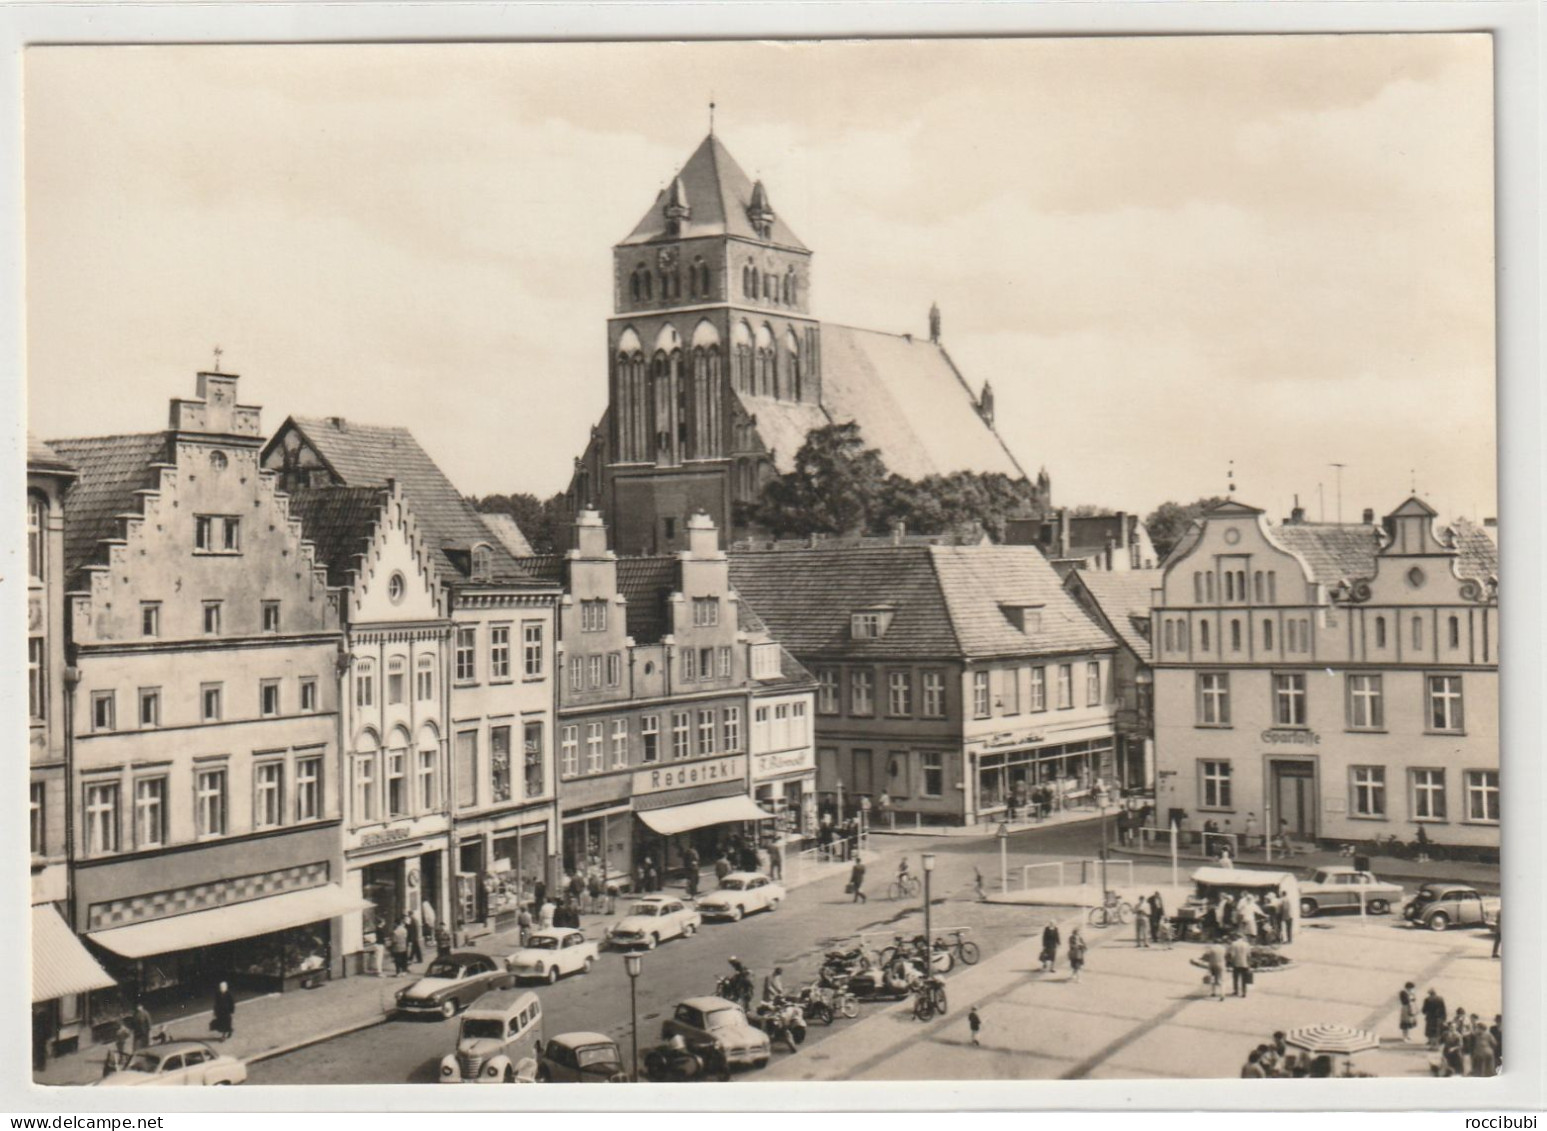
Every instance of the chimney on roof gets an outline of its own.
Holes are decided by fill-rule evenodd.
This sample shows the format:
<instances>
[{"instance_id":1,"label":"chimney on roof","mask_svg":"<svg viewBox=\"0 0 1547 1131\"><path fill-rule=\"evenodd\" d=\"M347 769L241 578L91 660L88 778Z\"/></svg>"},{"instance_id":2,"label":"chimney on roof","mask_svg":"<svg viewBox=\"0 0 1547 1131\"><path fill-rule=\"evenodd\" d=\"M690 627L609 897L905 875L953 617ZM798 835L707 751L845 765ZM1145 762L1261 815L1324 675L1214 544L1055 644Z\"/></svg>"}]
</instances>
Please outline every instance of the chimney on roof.
<instances>
[{"instance_id":1,"label":"chimney on roof","mask_svg":"<svg viewBox=\"0 0 1547 1131\"><path fill-rule=\"evenodd\" d=\"M906 522L899 520L893 523L891 531L893 545L901 546L906 536Z\"/></svg>"},{"instance_id":2,"label":"chimney on roof","mask_svg":"<svg viewBox=\"0 0 1547 1131\"><path fill-rule=\"evenodd\" d=\"M579 510L574 523L574 543L578 557L592 559L605 557L607 553L607 539L606 528L598 511L590 508Z\"/></svg>"},{"instance_id":3,"label":"chimney on roof","mask_svg":"<svg viewBox=\"0 0 1547 1131\"><path fill-rule=\"evenodd\" d=\"M1104 568L1107 572L1111 572L1114 568L1114 563L1115 539L1109 535L1105 540L1104 559Z\"/></svg>"},{"instance_id":4,"label":"chimney on roof","mask_svg":"<svg viewBox=\"0 0 1547 1131\"><path fill-rule=\"evenodd\" d=\"M1068 555L1072 539L1070 514L1067 508L1057 510L1058 539L1055 551L1056 556L1063 557Z\"/></svg>"},{"instance_id":5,"label":"chimney on roof","mask_svg":"<svg viewBox=\"0 0 1547 1131\"><path fill-rule=\"evenodd\" d=\"M1491 529L1496 529L1498 525L1498 518L1492 516L1483 518L1483 527Z\"/></svg>"},{"instance_id":6,"label":"chimney on roof","mask_svg":"<svg viewBox=\"0 0 1547 1131\"><path fill-rule=\"evenodd\" d=\"M718 531L712 518L704 511L700 510L689 517L687 524L690 555L696 558L713 558L717 556L719 548Z\"/></svg>"},{"instance_id":7,"label":"chimney on roof","mask_svg":"<svg viewBox=\"0 0 1547 1131\"><path fill-rule=\"evenodd\" d=\"M1366 525L1373 525L1375 521L1375 513L1373 508L1364 508L1362 515L1362 523Z\"/></svg>"},{"instance_id":8,"label":"chimney on roof","mask_svg":"<svg viewBox=\"0 0 1547 1131\"><path fill-rule=\"evenodd\" d=\"M938 344L941 336L941 313L937 304L931 303L928 319L930 339L931 344Z\"/></svg>"},{"instance_id":9,"label":"chimney on roof","mask_svg":"<svg viewBox=\"0 0 1547 1131\"><path fill-rule=\"evenodd\" d=\"M347 422L345 418L341 416L331 416L327 418L327 423L338 431L347 431Z\"/></svg>"}]
</instances>

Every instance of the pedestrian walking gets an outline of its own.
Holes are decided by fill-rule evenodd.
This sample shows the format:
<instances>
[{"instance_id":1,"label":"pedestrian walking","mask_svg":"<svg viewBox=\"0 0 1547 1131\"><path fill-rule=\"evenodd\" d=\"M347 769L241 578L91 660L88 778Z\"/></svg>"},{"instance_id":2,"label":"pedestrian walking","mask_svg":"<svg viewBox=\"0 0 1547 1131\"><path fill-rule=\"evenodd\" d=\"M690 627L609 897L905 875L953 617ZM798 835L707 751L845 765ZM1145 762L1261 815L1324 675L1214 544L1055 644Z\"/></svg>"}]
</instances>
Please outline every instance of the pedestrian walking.
<instances>
[{"instance_id":1,"label":"pedestrian walking","mask_svg":"<svg viewBox=\"0 0 1547 1131\"><path fill-rule=\"evenodd\" d=\"M1218 1000L1223 1000L1222 983L1225 966L1225 956L1223 948L1216 942L1211 942L1204 950L1201 962L1206 971L1205 981L1210 987L1211 996Z\"/></svg>"},{"instance_id":2,"label":"pedestrian walking","mask_svg":"<svg viewBox=\"0 0 1547 1131\"><path fill-rule=\"evenodd\" d=\"M1401 1039L1404 1043L1410 1041L1410 1032L1417 1025L1415 984L1408 981L1399 993L1399 1024Z\"/></svg>"},{"instance_id":3,"label":"pedestrian walking","mask_svg":"<svg viewBox=\"0 0 1547 1131\"><path fill-rule=\"evenodd\" d=\"M452 940L451 933L443 922L435 928L435 940L438 958L448 957L452 952ZM530 924L530 914L523 909L522 914L526 915L528 929Z\"/></svg>"},{"instance_id":4,"label":"pedestrian walking","mask_svg":"<svg viewBox=\"0 0 1547 1131\"><path fill-rule=\"evenodd\" d=\"M1071 980L1078 983L1081 979L1081 974L1085 961L1087 945L1079 927L1075 927L1071 930L1068 942L1068 958L1072 971Z\"/></svg>"},{"instance_id":5,"label":"pedestrian walking","mask_svg":"<svg viewBox=\"0 0 1547 1131\"><path fill-rule=\"evenodd\" d=\"M1448 1013L1444 999L1431 986L1424 1000L1421 1009L1425 1022L1425 1032L1427 1047L1431 1050L1439 1050Z\"/></svg>"},{"instance_id":6,"label":"pedestrian walking","mask_svg":"<svg viewBox=\"0 0 1547 1131\"><path fill-rule=\"evenodd\" d=\"M391 949L396 975L403 975L408 973L409 941L409 935L405 922L399 921L391 932Z\"/></svg>"},{"instance_id":7,"label":"pedestrian walking","mask_svg":"<svg viewBox=\"0 0 1547 1131\"><path fill-rule=\"evenodd\" d=\"M1243 852L1249 850L1254 846L1257 837L1258 823L1254 812L1248 812L1244 825L1241 847Z\"/></svg>"},{"instance_id":8,"label":"pedestrian walking","mask_svg":"<svg viewBox=\"0 0 1547 1131\"><path fill-rule=\"evenodd\" d=\"M236 1003L227 983L223 981L219 983L213 1004L213 1018L210 1024L211 1030L217 1033L223 1041L230 1039L234 1032L234 1017Z\"/></svg>"},{"instance_id":9,"label":"pedestrian walking","mask_svg":"<svg viewBox=\"0 0 1547 1131\"><path fill-rule=\"evenodd\" d=\"M782 879L783 866L782 851L776 842L770 844L768 849L769 863L769 874L770 878L777 881Z\"/></svg>"},{"instance_id":10,"label":"pedestrian walking","mask_svg":"<svg viewBox=\"0 0 1547 1131\"><path fill-rule=\"evenodd\" d=\"M686 894L690 898L696 896L698 890L699 874L701 863L700 857L696 849L690 845L684 855L683 864Z\"/></svg>"},{"instance_id":11,"label":"pedestrian walking","mask_svg":"<svg viewBox=\"0 0 1547 1131\"><path fill-rule=\"evenodd\" d=\"M785 995L785 988L782 979L782 967L776 966L764 979L762 989L762 998L764 1002L773 1002Z\"/></svg>"},{"instance_id":12,"label":"pedestrian walking","mask_svg":"<svg viewBox=\"0 0 1547 1131\"><path fill-rule=\"evenodd\" d=\"M1245 998L1252 978L1250 962L1250 945L1242 935L1238 934L1233 936L1226 949L1226 961L1230 968L1232 977L1232 995Z\"/></svg>"},{"instance_id":13,"label":"pedestrian walking","mask_svg":"<svg viewBox=\"0 0 1547 1131\"><path fill-rule=\"evenodd\" d=\"M1040 956L1042 972L1056 972L1056 958L1061 942L1061 935L1056 922L1049 920L1042 933L1042 944Z\"/></svg>"},{"instance_id":14,"label":"pedestrian walking","mask_svg":"<svg viewBox=\"0 0 1547 1131\"><path fill-rule=\"evenodd\" d=\"M550 900L546 900L539 909L539 929L546 931L552 929L555 925L555 916L557 912L557 906Z\"/></svg>"},{"instance_id":15,"label":"pedestrian walking","mask_svg":"<svg viewBox=\"0 0 1547 1131\"><path fill-rule=\"evenodd\" d=\"M133 1036L133 1049L138 1051L149 1046L152 1028L152 1019L143 1001L138 1001L132 1016L131 1025Z\"/></svg>"},{"instance_id":16,"label":"pedestrian walking","mask_svg":"<svg viewBox=\"0 0 1547 1131\"><path fill-rule=\"evenodd\" d=\"M1147 901L1141 899L1135 903L1135 920L1136 946L1144 948L1149 948L1151 944L1150 910Z\"/></svg>"},{"instance_id":17,"label":"pedestrian walking","mask_svg":"<svg viewBox=\"0 0 1547 1131\"><path fill-rule=\"evenodd\" d=\"M409 965L423 963L423 943L421 926L417 917L411 912L404 918L409 934Z\"/></svg>"},{"instance_id":18,"label":"pedestrian walking","mask_svg":"<svg viewBox=\"0 0 1547 1131\"><path fill-rule=\"evenodd\" d=\"M1157 890L1149 898L1151 937L1151 942L1159 942L1161 925L1165 920L1165 908L1161 893Z\"/></svg>"},{"instance_id":19,"label":"pedestrian walking","mask_svg":"<svg viewBox=\"0 0 1547 1131\"><path fill-rule=\"evenodd\" d=\"M1499 959L1501 954L1502 934L1502 928L1501 911L1495 913L1494 931L1491 957L1494 959Z\"/></svg>"},{"instance_id":20,"label":"pedestrian walking","mask_svg":"<svg viewBox=\"0 0 1547 1131\"><path fill-rule=\"evenodd\" d=\"M971 1037L971 1044L975 1047L980 1047L980 1034L982 1023L976 1004L969 1009L967 1018Z\"/></svg>"},{"instance_id":21,"label":"pedestrian walking","mask_svg":"<svg viewBox=\"0 0 1547 1131\"><path fill-rule=\"evenodd\" d=\"M540 909L546 901L547 889L545 881L538 879L534 885L534 894L532 904L535 909Z\"/></svg>"},{"instance_id":22,"label":"pedestrian walking","mask_svg":"<svg viewBox=\"0 0 1547 1131\"><path fill-rule=\"evenodd\" d=\"M863 884L865 879L866 867L863 861L856 859L851 871L849 886L852 896L852 902L867 903L868 899L863 891Z\"/></svg>"}]
</instances>

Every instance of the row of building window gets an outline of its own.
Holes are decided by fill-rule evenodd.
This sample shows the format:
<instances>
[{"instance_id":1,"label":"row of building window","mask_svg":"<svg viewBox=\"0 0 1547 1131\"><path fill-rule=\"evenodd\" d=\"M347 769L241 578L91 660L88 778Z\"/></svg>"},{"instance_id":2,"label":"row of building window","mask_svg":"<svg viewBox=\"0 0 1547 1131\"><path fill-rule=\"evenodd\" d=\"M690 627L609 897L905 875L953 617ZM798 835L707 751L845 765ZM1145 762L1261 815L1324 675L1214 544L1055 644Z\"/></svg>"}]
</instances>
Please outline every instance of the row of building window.
<instances>
[{"instance_id":1,"label":"row of building window","mask_svg":"<svg viewBox=\"0 0 1547 1131\"><path fill-rule=\"evenodd\" d=\"M753 712L752 748L754 752L762 752L786 750L803 746L810 741L810 737L805 702L787 702L757 706Z\"/></svg>"},{"instance_id":2,"label":"row of building window","mask_svg":"<svg viewBox=\"0 0 1547 1131\"><path fill-rule=\"evenodd\" d=\"M170 843L169 808L170 775L135 776L126 809L122 781L85 783L83 804L86 853L92 856L165 847ZM323 756L309 755L294 758L293 782L287 783L284 758L256 760L252 767L252 824L255 831L317 820L323 816ZM199 838L226 836L230 830L230 771L229 767L196 768L193 775L195 835ZM34 844L42 843L41 791L34 789Z\"/></svg>"},{"instance_id":3,"label":"row of building window","mask_svg":"<svg viewBox=\"0 0 1547 1131\"><path fill-rule=\"evenodd\" d=\"M1245 570L1221 570L1217 571L1195 571L1193 577L1195 604L1212 603L1219 599L1228 602L1245 602L1253 598L1257 604L1276 604L1276 571L1254 571L1251 576L1252 586L1249 594L1247 583L1248 575Z\"/></svg>"},{"instance_id":4,"label":"row of building window","mask_svg":"<svg viewBox=\"0 0 1547 1131\"><path fill-rule=\"evenodd\" d=\"M646 264L639 263L630 275L630 295L632 302L653 301L658 295L663 302L681 298L683 289L682 275L678 267L662 268L653 273ZM710 298L713 293L711 269L699 256L686 268L688 293L690 298Z\"/></svg>"},{"instance_id":5,"label":"row of building window","mask_svg":"<svg viewBox=\"0 0 1547 1131\"><path fill-rule=\"evenodd\" d=\"M750 300L794 306L798 301L799 284L793 266L787 269L782 279L775 272L760 272L753 261L748 260L742 268L742 294Z\"/></svg>"},{"instance_id":6,"label":"row of building window","mask_svg":"<svg viewBox=\"0 0 1547 1131\"><path fill-rule=\"evenodd\" d=\"M489 797L484 799L481 784L484 779L479 772L479 732L475 730L459 730L454 737L456 804L459 809L470 809L486 804L512 801L516 770L512 756L513 726L500 724L489 727ZM523 742L521 771L525 799L541 797L546 789L544 770L544 730L542 722L522 723Z\"/></svg>"},{"instance_id":7,"label":"row of building window","mask_svg":"<svg viewBox=\"0 0 1547 1131\"><path fill-rule=\"evenodd\" d=\"M1303 617L1292 617L1284 620L1284 648L1287 653L1307 653L1311 649L1310 620ZM1187 651L1191 646L1189 620L1177 618L1166 618L1163 622L1163 644L1166 651ZM1415 615L1409 620L1409 638L1411 649L1425 648L1426 617ZM1445 621L1445 638L1448 649L1459 650L1462 641L1461 618L1451 614ZM1371 618L1375 649L1385 649L1388 645L1388 622L1385 615ZM1229 651L1238 652L1243 650L1243 625L1241 620L1233 618L1228 623ZM1199 651L1211 651L1211 626L1208 620L1198 622ZM1274 621L1263 621L1261 625L1262 647L1269 652L1274 649Z\"/></svg>"},{"instance_id":8,"label":"row of building window","mask_svg":"<svg viewBox=\"0 0 1547 1131\"><path fill-rule=\"evenodd\" d=\"M606 769L624 769L630 765L633 746L628 718L584 723L584 761L582 770L582 724L562 725L560 746L561 772L564 776L599 773ZM742 715L740 706L727 706L717 710L713 708L671 712L668 718L671 758L678 759L742 751ZM638 739L641 765L662 761L661 715L649 714L640 717Z\"/></svg>"},{"instance_id":9,"label":"row of building window","mask_svg":"<svg viewBox=\"0 0 1547 1131\"><path fill-rule=\"evenodd\" d=\"M1447 795L1446 770L1442 768L1414 768L1407 771L1408 819L1415 821L1446 821L1450 819ZM1390 817L1386 766L1365 765L1349 767L1349 813L1355 817L1381 819ZM1497 823L1500 815L1499 773L1493 770L1468 770L1463 772L1464 822ZM1227 760L1203 760L1198 763L1201 807L1213 810L1234 810L1232 763Z\"/></svg>"},{"instance_id":10,"label":"row of building window","mask_svg":"<svg viewBox=\"0 0 1547 1131\"><path fill-rule=\"evenodd\" d=\"M202 601L202 632L209 637L223 635L225 602L222 598ZM140 603L141 636L150 640L161 637L162 601L145 601ZM277 600L263 600L260 605L260 622L262 631L266 633L278 633L281 629L281 602Z\"/></svg>"},{"instance_id":11,"label":"row of building window","mask_svg":"<svg viewBox=\"0 0 1547 1131\"><path fill-rule=\"evenodd\" d=\"M140 730L172 725L187 725L165 721L162 712L162 687L141 687L137 693L136 725ZM119 730L116 690L99 690L91 692L91 729L94 734ZM219 681L200 684L199 722L212 723L224 721L224 684ZM280 717L283 713L282 690L283 680L275 678L259 680L257 717L265 718ZM297 713L316 713L319 708L317 677L300 677L297 682Z\"/></svg>"},{"instance_id":12,"label":"row of building window","mask_svg":"<svg viewBox=\"0 0 1547 1131\"><path fill-rule=\"evenodd\" d=\"M915 712L914 673L908 669L887 672L887 716L897 718L946 718L945 672L936 671L919 672L918 708ZM1021 714L1020 669L975 670L972 674L972 702L974 718ZM849 716L874 717L875 673L868 668L849 668ZM840 674L837 669L818 669L817 713L830 715L840 713ZM1048 711L1047 666L1029 668L1029 712ZM1075 664L1055 665L1057 709L1072 709L1075 704L1074 686ZM1098 707L1103 701L1103 685L1100 662L1085 663L1085 705Z\"/></svg>"},{"instance_id":13,"label":"row of building window","mask_svg":"<svg viewBox=\"0 0 1547 1131\"><path fill-rule=\"evenodd\" d=\"M1348 730L1381 731L1385 730L1385 717L1383 677L1378 674L1347 674L1345 682L1345 719ZM1425 682L1425 727L1429 732L1458 733L1464 732L1464 707L1461 675L1427 675ZM1308 682L1306 673L1273 673L1271 686L1273 725L1280 727L1303 727L1308 725ZM1228 727L1232 725L1230 678L1229 672L1202 672L1197 675L1197 726Z\"/></svg>"}]
</instances>

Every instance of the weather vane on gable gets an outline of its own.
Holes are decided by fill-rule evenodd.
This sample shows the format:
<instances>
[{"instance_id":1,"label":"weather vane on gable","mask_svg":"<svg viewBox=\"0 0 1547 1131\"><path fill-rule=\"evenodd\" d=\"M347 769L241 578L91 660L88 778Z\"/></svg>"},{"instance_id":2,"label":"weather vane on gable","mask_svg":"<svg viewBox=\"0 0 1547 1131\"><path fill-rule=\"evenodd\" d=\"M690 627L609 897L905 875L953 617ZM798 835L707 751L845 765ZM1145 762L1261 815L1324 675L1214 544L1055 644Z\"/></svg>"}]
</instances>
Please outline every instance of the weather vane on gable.
<instances>
[{"instance_id":1,"label":"weather vane on gable","mask_svg":"<svg viewBox=\"0 0 1547 1131\"><path fill-rule=\"evenodd\" d=\"M1236 488L1234 477L1234 461L1232 459L1228 461L1227 480L1227 497L1232 499Z\"/></svg>"},{"instance_id":2,"label":"weather vane on gable","mask_svg":"<svg viewBox=\"0 0 1547 1131\"><path fill-rule=\"evenodd\" d=\"M713 93L711 90L711 99L709 103L709 133L712 137L714 133L714 122L716 105Z\"/></svg>"},{"instance_id":3,"label":"weather vane on gable","mask_svg":"<svg viewBox=\"0 0 1547 1131\"><path fill-rule=\"evenodd\" d=\"M220 365L220 361L224 351L218 344L213 348L214 360L213 372L217 374L221 373Z\"/></svg>"}]
</instances>

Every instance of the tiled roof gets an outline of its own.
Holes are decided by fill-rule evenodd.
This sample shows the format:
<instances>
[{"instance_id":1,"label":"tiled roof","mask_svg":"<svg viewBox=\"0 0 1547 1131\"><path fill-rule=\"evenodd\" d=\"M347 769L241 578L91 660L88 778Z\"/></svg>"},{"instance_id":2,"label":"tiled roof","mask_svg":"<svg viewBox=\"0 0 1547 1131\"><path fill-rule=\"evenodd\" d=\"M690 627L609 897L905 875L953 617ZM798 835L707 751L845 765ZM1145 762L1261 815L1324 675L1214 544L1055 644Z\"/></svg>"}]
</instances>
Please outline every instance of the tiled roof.
<instances>
[{"instance_id":1,"label":"tiled roof","mask_svg":"<svg viewBox=\"0 0 1547 1131\"><path fill-rule=\"evenodd\" d=\"M99 559L100 540L120 537L122 531L116 515L141 512L137 490L159 485L159 478L150 465L169 459L169 433L161 432L100 437L54 440L48 444L60 458L74 466L78 475L65 508L65 557L67 589L82 588L81 568Z\"/></svg>"},{"instance_id":2,"label":"tiled roof","mask_svg":"<svg viewBox=\"0 0 1547 1131\"><path fill-rule=\"evenodd\" d=\"M491 534L504 545L514 558L530 557L533 553L531 545L512 516L502 512L479 512L479 517Z\"/></svg>"},{"instance_id":3,"label":"tiled roof","mask_svg":"<svg viewBox=\"0 0 1547 1131\"><path fill-rule=\"evenodd\" d=\"M929 547L953 624L965 654L970 657L1008 656L1113 647L1111 638L1064 589L1061 578L1037 548L997 545L976 547ZM1040 627L1028 634L1012 623L1005 613L1005 605L1040 605Z\"/></svg>"},{"instance_id":4,"label":"tiled roof","mask_svg":"<svg viewBox=\"0 0 1547 1131\"><path fill-rule=\"evenodd\" d=\"M889 470L911 479L960 471L1003 474L1018 480L1025 474L996 432L977 413L974 396L942 347L930 341L826 323L822 325L822 404L834 422L858 421L866 445L879 449Z\"/></svg>"},{"instance_id":5,"label":"tiled roof","mask_svg":"<svg viewBox=\"0 0 1547 1131\"><path fill-rule=\"evenodd\" d=\"M29 430L27 434L27 465L29 470L69 472L74 470L73 466L65 460L46 443L40 440Z\"/></svg>"},{"instance_id":6,"label":"tiled roof","mask_svg":"<svg viewBox=\"0 0 1547 1131\"><path fill-rule=\"evenodd\" d=\"M384 487L319 487L299 490L290 495L289 512L301 521L305 538L315 544L317 562L326 566L329 585L344 586L352 582L351 571L357 567L359 557L367 551L381 510L390 496Z\"/></svg>"},{"instance_id":7,"label":"tiled roof","mask_svg":"<svg viewBox=\"0 0 1547 1131\"><path fill-rule=\"evenodd\" d=\"M1164 571L1160 569L1105 571L1076 570L1071 576L1074 582L1083 586L1120 637L1141 661L1149 662L1151 656L1150 640L1138 630L1136 619L1148 623L1154 589L1161 587Z\"/></svg>"},{"instance_id":8,"label":"tiled roof","mask_svg":"<svg viewBox=\"0 0 1547 1131\"><path fill-rule=\"evenodd\" d=\"M832 421L822 407L815 404L780 400L770 397L736 393L746 413L755 418L757 432L765 448L773 454L776 471L785 475L795 467L795 459L809 432L826 426Z\"/></svg>"},{"instance_id":9,"label":"tiled roof","mask_svg":"<svg viewBox=\"0 0 1547 1131\"><path fill-rule=\"evenodd\" d=\"M1450 525L1458 555L1456 570L1461 577L1482 580L1499 575L1498 548L1489 530L1463 518L1457 520Z\"/></svg>"},{"instance_id":10,"label":"tiled roof","mask_svg":"<svg viewBox=\"0 0 1547 1131\"><path fill-rule=\"evenodd\" d=\"M1315 582L1332 586L1343 580L1372 577L1375 572L1375 558L1381 544L1380 527L1365 524L1307 523L1292 523L1271 527L1271 536L1282 546L1300 556L1310 568Z\"/></svg>"},{"instance_id":11,"label":"tiled roof","mask_svg":"<svg viewBox=\"0 0 1547 1131\"><path fill-rule=\"evenodd\" d=\"M493 537L477 513L405 427L362 424L337 417L297 417L290 417L344 485L355 487L382 487L395 478L428 546L438 552L437 563L446 579L465 578L470 570L469 554L474 544L485 543L491 548L494 581L520 582L528 579L503 544Z\"/></svg>"},{"instance_id":12,"label":"tiled roof","mask_svg":"<svg viewBox=\"0 0 1547 1131\"><path fill-rule=\"evenodd\" d=\"M664 239L685 239L721 235L729 235L762 242L748 216L754 185L718 138L711 134L706 137L678 174L690 212L678 236L668 236L664 211L670 187L663 189L649 211L620 246L642 244ZM804 246L775 210L769 243L805 250Z\"/></svg>"},{"instance_id":13,"label":"tiled roof","mask_svg":"<svg viewBox=\"0 0 1547 1131\"><path fill-rule=\"evenodd\" d=\"M767 622L775 637L799 656L890 657L983 657L1032 654L1112 646L1112 641L1064 591L1055 572L1035 547L902 547L735 552L731 555L733 583ZM851 613L881 603L894 607L886 634L875 640L854 640L851 635ZM1029 636L1010 623L1004 603L1041 604L1042 629Z\"/></svg>"}]
</instances>

